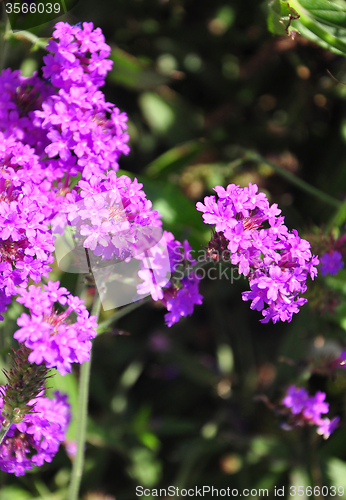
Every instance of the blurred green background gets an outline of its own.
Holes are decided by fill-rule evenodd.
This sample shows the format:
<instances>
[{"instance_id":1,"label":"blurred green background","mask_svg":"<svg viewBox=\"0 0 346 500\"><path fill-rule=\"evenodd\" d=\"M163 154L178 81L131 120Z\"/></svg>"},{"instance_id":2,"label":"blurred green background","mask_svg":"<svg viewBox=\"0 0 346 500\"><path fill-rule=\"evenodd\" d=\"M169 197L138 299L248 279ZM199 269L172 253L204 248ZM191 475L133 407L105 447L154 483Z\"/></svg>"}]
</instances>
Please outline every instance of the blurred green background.
<instances>
[{"instance_id":1,"label":"blurred green background","mask_svg":"<svg viewBox=\"0 0 346 500\"><path fill-rule=\"evenodd\" d=\"M287 225L310 239L316 252L324 250L317 227L325 228L346 196L346 58L332 53L301 37L275 37L267 31L267 3L254 0L97 0L81 0L70 13L58 19L73 24L90 20L101 28L112 49L113 68L103 89L107 99L129 115L130 155L121 159L121 169L139 177L149 198L161 213L164 227L180 239L188 238L196 251L208 242L210 231L195 208L196 201L201 201L218 184L255 182L282 209ZM345 271L334 278L320 279L309 292L313 309L307 304L290 324L260 325L261 315L241 300L241 292L248 288L244 278L231 283L231 274L216 281L204 279L201 288L205 304L196 307L194 315L169 329L163 325L164 310L149 302L94 341L86 462L81 494L83 500L134 500L136 485L159 489L174 485L184 489L209 485L218 488L268 488L272 499L274 487L308 485L346 486L346 431L343 425L325 443L312 428L286 431L280 427L280 418L255 397L264 393L272 402L278 402L291 383L327 392L331 415L345 416L346 375L341 369L333 380L322 374L316 374L307 361L337 355L346 344ZM0 473L0 500L65 500L71 464L63 446L53 462L20 478ZM40 68L44 51L23 40L12 40L5 65L21 69L27 77ZM74 410L76 406L78 368L72 374L63 378L57 375L51 385L69 393ZM299 188L299 178L335 198L335 202L321 199ZM3 332L11 336L21 309L18 304L7 316ZM74 292L77 277L60 275L56 269L53 276ZM31 30L40 37L51 37L53 22ZM74 440L77 422L73 422L67 439ZM341 209L337 222L343 231L344 213Z\"/></svg>"}]
</instances>

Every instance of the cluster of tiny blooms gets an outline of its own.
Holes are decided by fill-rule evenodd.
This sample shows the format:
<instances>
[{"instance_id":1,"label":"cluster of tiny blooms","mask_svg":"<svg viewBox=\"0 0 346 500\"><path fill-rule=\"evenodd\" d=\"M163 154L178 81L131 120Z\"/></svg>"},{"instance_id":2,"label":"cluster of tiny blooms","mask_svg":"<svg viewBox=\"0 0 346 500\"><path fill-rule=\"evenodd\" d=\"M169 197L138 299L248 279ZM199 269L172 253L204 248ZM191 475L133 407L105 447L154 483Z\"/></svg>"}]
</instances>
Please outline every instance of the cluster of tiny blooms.
<instances>
[{"instance_id":1,"label":"cluster of tiny blooms","mask_svg":"<svg viewBox=\"0 0 346 500\"><path fill-rule=\"evenodd\" d=\"M110 48L106 43L100 28L93 29L93 23L83 23L83 27L71 26L66 23L58 22L53 33L53 39L48 43L47 50L51 53L44 57L43 75L58 91L46 99L42 104L42 109L35 112L36 125L46 132L46 143L45 152L58 169L73 175L79 172L86 178L105 171L110 167L117 170L119 155L129 153L127 127L127 116L112 104L105 101L104 94L98 89L104 85L107 72L112 68L112 61L108 59Z\"/></svg>"},{"instance_id":2,"label":"cluster of tiny blooms","mask_svg":"<svg viewBox=\"0 0 346 500\"><path fill-rule=\"evenodd\" d=\"M61 220L56 221L63 227L67 223L73 226L75 234L80 240L79 244L92 251L95 256L99 257L103 260L108 259L124 259L142 254L145 249L153 245L161 236L161 223L158 212L152 209L152 203L146 197L141 184L124 175L119 178L113 170L106 173L91 177L89 182L81 180L73 191L66 196L66 201L60 212L65 215L66 221Z\"/></svg>"},{"instance_id":3,"label":"cluster of tiny blooms","mask_svg":"<svg viewBox=\"0 0 346 500\"><path fill-rule=\"evenodd\" d=\"M163 237L160 218L137 181L125 176L117 177L120 154L128 154L127 116L111 103L106 102L101 89L113 62L108 59L110 50L100 29L89 23L73 26L59 21L48 44L41 78L36 74L29 78L21 76L20 71L4 70L0 75L0 314L5 312L13 296L27 309L17 320L18 329L13 336L26 348L27 361L38 367L55 368L63 375L71 371L72 363L82 363L90 358L91 341L96 335L96 317L90 316L83 302L56 282L35 286L29 282L39 283L43 277L48 278L54 258L54 235L63 233L67 225L74 226L81 247L97 259L140 259L151 251L158 256L157 246L162 238L166 238L169 249L169 262L173 271L185 259L191 260L187 242L182 246L167 232ZM50 462L64 436L69 419L69 410L64 396L57 394L53 401L41 395L26 403L33 406L33 412L28 411L20 422L12 424L0 448L0 469L20 475L34 466ZM167 308L166 322L170 325L192 312L194 304L201 303L202 298L198 293L198 278L192 276L173 281L168 280L158 289L151 279L150 292L155 300L160 299ZM5 398L7 385L2 391L7 403L0 399L0 408L5 407L1 419L4 429L11 424L4 419L13 398ZM146 280L141 289L149 286L145 275L153 272L144 258L140 272Z\"/></svg>"},{"instance_id":4,"label":"cluster of tiny blooms","mask_svg":"<svg viewBox=\"0 0 346 500\"><path fill-rule=\"evenodd\" d=\"M289 408L291 413L294 417L294 421L295 425L304 425L306 424L318 426L316 432L324 437L324 439L328 439L332 432L337 428L340 418L336 417L331 420L328 417L322 418L322 414L324 415L328 413L329 409L329 404L325 402L326 394L319 391L313 396L309 396L307 391L303 388L299 388L293 385L289 387L289 388L282 402L285 407Z\"/></svg>"},{"instance_id":5,"label":"cluster of tiny blooms","mask_svg":"<svg viewBox=\"0 0 346 500\"><path fill-rule=\"evenodd\" d=\"M71 363L82 363L90 358L91 341L96 335L96 316L90 316L82 300L70 294L65 287L59 287L60 283L49 281L47 285L43 285L43 289L31 284L28 289L21 290L17 301L29 309L30 314L24 313L18 318L17 323L21 328L15 332L14 338L32 350L28 357L29 362L39 364L44 363L47 368L57 368L62 376L71 371ZM68 307L60 313L55 307L56 303ZM69 315L74 312L76 316L76 321L72 322Z\"/></svg>"},{"instance_id":6,"label":"cluster of tiny blooms","mask_svg":"<svg viewBox=\"0 0 346 500\"><path fill-rule=\"evenodd\" d=\"M342 256L340 252L336 250L331 251L323 254L320 258L320 269L322 276L326 276L328 274L335 275L343 268L344 264L342 260Z\"/></svg>"},{"instance_id":7,"label":"cluster of tiny blooms","mask_svg":"<svg viewBox=\"0 0 346 500\"><path fill-rule=\"evenodd\" d=\"M42 466L44 462L51 462L58 450L61 442L64 441L66 430L70 420L70 408L67 402L67 397L56 392L53 399L41 396L31 401L33 412L26 415L23 421L17 424L13 423L0 447L0 470L10 473L14 473L17 476L23 475L35 466ZM3 402L2 396L0 399L0 408L2 408ZM0 423L4 420L0 415Z\"/></svg>"},{"instance_id":8,"label":"cluster of tiny blooms","mask_svg":"<svg viewBox=\"0 0 346 500\"><path fill-rule=\"evenodd\" d=\"M180 318L192 314L196 304L202 304L202 295L198 293L200 279L193 271L180 279L174 280L174 274L180 265L184 267L193 266L196 262L191 256L191 247L185 239L183 245L175 239L172 233L164 231L163 238L160 243L149 249L149 258L142 260L142 268L138 273L143 282L138 288L138 294L145 294L149 292L155 301L160 300L164 304L168 311L165 317L166 323L169 327L180 320ZM167 269L170 270L173 276L167 276ZM163 248L168 250L168 256L164 253ZM167 257L169 262L168 267L166 261ZM155 274L151 270L155 268Z\"/></svg>"},{"instance_id":9,"label":"cluster of tiny blooms","mask_svg":"<svg viewBox=\"0 0 346 500\"><path fill-rule=\"evenodd\" d=\"M46 179L44 170L32 148L24 145L13 137L6 138L0 131L0 311L4 311L12 296L17 294L17 287L23 287L27 286L29 278L35 282L39 282L42 276L48 277L53 257L54 248L52 235L48 226L48 222L56 207L56 197L51 188L51 182Z\"/></svg>"},{"instance_id":10,"label":"cluster of tiny blooms","mask_svg":"<svg viewBox=\"0 0 346 500\"><path fill-rule=\"evenodd\" d=\"M226 189L220 186L213 188L218 196L218 200L213 196L206 197L203 204L197 202L197 210L203 212L204 223L215 225L216 235L227 240L227 247L231 254L231 263L238 266L239 273L248 277L251 291L243 292L242 297L244 301L251 300L251 309L261 310L264 317L261 322L291 321L292 317L307 300L299 296L307 290L306 281L309 273L312 279L318 274L315 266L319 263L319 259L311 254L309 242L299 237L296 230L289 231L284 222L284 217L280 215L281 211L276 204L270 205L264 193L257 193L259 187L250 183L248 187L241 188L233 184L228 185Z\"/></svg>"},{"instance_id":11,"label":"cluster of tiny blooms","mask_svg":"<svg viewBox=\"0 0 346 500\"><path fill-rule=\"evenodd\" d=\"M63 216L57 217L55 231L63 230L67 223L72 225L77 243L92 252L90 260L95 262L95 256L105 260L117 258L125 260L134 257L142 261L138 275L143 282L137 286L138 294L150 294L155 301L161 300L169 312L165 316L166 323L170 326L178 321L182 317L192 313L195 304L201 304L202 298L198 292L199 278L193 274L171 283L170 276L181 262L193 262L190 254L191 248L186 240L182 246L168 231L162 234L160 217L157 211L152 209L152 203L147 199L140 183L125 176L117 177L113 170L106 173L91 177L89 181L81 180L73 191L66 196L66 201L61 210ZM168 249L168 255L163 251Z\"/></svg>"},{"instance_id":12,"label":"cluster of tiny blooms","mask_svg":"<svg viewBox=\"0 0 346 500\"><path fill-rule=\"evenodd\" d=\"M58 214L66 193L70 191L71 176L79 175L87 179L110 168L117 171L119 155L128 153L126 127L127 116L111 104L105 102L104 94L99 90L112 63L108 58L110 47L106 45L100 28L94 29L92 23L85 23L81 26L71 26L66 23L57 23L51 39L47 47L49 53L44 59L45 64L42 69L44 80L35 75L29 78L22 77L19 71L4 70L0 76L0 299L0 313L5 311L11 297L18 292L18 287L26 287L29 279L39 283L42 276L47 277L53 260L53 237L48 229L51 220Z\"/></svg>"}]
</instances>

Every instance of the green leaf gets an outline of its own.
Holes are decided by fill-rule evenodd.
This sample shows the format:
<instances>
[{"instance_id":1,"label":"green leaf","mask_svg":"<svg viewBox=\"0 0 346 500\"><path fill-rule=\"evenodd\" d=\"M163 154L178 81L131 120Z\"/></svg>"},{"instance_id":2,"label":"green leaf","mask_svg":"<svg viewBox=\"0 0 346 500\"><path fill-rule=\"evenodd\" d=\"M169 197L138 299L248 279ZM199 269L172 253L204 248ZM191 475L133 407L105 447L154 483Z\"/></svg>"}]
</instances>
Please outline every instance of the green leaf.
<instances>
[{"instance_id":1,"label":"green leaf","mask_svg":"<svg viewBox=\"0 0 346 500\"><path fill-rule=\"evenodd\" d=\"M269 4L269 12L267 20L267 24L269 31L274 34L281 35L289 34L287 32L287 27L290 22L290 15L296 18L296 12L292 9L287 1L279 0L272 0Z\"/></svg>"},{"instance_id":2,"label":"green leaf","mask_svg":"<svg viewBox=\"0 0 346 500\"><path fill-rule=\"evenodd\" d=\"M346 4L344 8L341 5L328 0L299 0L300 5L310 13L315 19L324 24L327 24L331 26L342 28L346 28Z\"/></svg>"},{"instance_id":3,"label":"green leaf","mask_svg":"<svg viewBox=\"0 0 346 500\"><path fill-rule=\"evenodd\" d=\"M186 166L203 150L204 146L203 142L199 140L193 140L172 148L167 151L160 156L147 166L145 172L148 177L154 178L158 177L161 179L165 179L173 171L175 172Z\"/></svg>"},{"instance_id":4,"label":"green leaf","mask_svg":"<svg viewBox=\"0 0 346 500\"><path fill-rule=\"evenodd\" d=\"M168 82L170 78L156 71L153 67L146 63L141 62L137 58L118 48L114 48L111 53L111 58L113 61L113 67L108 76L110 80L117 84L127 88L139 91L149 90Z\"/></svg>"},{"instance_id":5,"label":"green leaf","mask_svg":"<svg viewBox=\"0 0 346 500\"><path fill-rule=\"evenodd\" d=\"M184 99L177 93L171 90L164 89L161 93L148 92L142 93L139 98L139 104L144 118L147 123L155 135L164 138L166 142L175 146L178 143L194 139L199 131L203 122L201 112Z\"/></svg>"},{"instance_id":6,"label":"green leaf","mask_svg":"<svg viewBox=\"0 0 346 500\"><path fill-rule=\"evenodd\" d=\"M73 373L68 373L64 376L60 375L56 370L55 375L51 378L49 380L48 384L50 388L47 392L48 397L53 397L53 393L57 391L68 395L68 402L71 407L71 413L72 419L70 423L66 437L67 441L75 441L77 433L77 427L78 423L76 419L77 414L78 402L78 385L76 377Z\"/></svg>"},{"instance_id":7,"label":"green leaf","mask_svg":"<svg viewBox=\"0 0 346 500\"><path fill-rule=\"evenodd\" d=\"M328 463L327 472L332 484L337 488L346 489L346 463L336 458L331 458Z\"/></svg>"},{"instance_id":8,"label":"green leaf","mask_svg":"<svg viewBox=\"0 0 346 500\"><path fill-rule=\"evenodd\" d=\"M1 489L1 500L33 500L32 496L28 491L24 490L19 487L15 486L7 486L2 488Z\"/></svg>"},{"instance_id":9,"label":"green leaf","mask_svg":"<svg viewBox=\"0 0 346 500\"><path fill-rule=\"evenodd\" d=\"M290 28L297 30L300 34L308 39L317 43L323 47L336 53L345 55L346 51L346 5L340 5L339 3L327 0L290 0L289 5L296 11L299 16L298 20L292 20Z\"/></svg>"}]
</instances>

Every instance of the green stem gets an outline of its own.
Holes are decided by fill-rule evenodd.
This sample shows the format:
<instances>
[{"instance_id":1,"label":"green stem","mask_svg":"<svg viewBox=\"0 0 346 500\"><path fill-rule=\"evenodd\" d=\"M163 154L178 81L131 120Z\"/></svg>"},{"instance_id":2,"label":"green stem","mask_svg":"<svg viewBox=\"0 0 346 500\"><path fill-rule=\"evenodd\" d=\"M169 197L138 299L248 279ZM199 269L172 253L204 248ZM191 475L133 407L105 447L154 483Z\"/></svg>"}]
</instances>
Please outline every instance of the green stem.
<instances>
[{"instance_id":1,"label":"green stem","mask_svg":"<svg viewBox=\"0 0 346 500\"><path fill-rule=\"evenodd\" d=\"M268 160L255 152L251 151L245 150L244 154L244 158L251 161L268 165L270 167L282 177L289 181L292 184L324 203L334 207L335 208L339 208L343 204L339 201L326 193L311 185L306 182L278 165Z\"/></svg>"},{"instance_id":2,"label":"green stem","mask_svg":"<svg viewBox=\"0 0 346 500\"><path fill-rule=\"evenodd\" d=\"M12 37L16 39L31 42L33 46L39 47L45 49L46 49L47 44L49 39L40 38L28 31L22 30L24 31L19 31L14 33L10 32L11 36Z\"/></svg>"},{"instance_id":3,"label":"green stem","mask_svg":"<svg viewBox=\"0 0 346 500\"><path fill-rule=\"evenodd\" d=\"M83 472L84 462L84 454L86 439L88 409L89 389L89 385L91 365L91 351L90 354L90 359L82 364L80 372L79 387L77 420L78 424L77 437L77 453L74 460L68 496L68 500L78 500L79 490ZM92 308L91 315L99 316L101 305L101 301L96 291L95 296L94 303Z\"/></svg>"}]
</instances>

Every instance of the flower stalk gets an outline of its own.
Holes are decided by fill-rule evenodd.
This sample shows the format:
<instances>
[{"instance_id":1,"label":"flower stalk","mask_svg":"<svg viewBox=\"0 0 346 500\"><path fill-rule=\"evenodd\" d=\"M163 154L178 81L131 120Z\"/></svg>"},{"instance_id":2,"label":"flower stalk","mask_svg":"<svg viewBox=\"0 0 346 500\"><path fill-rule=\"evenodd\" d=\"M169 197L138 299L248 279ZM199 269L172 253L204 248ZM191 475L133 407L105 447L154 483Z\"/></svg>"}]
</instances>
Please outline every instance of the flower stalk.
<instances>
[{"instance_id":1,"label":"flower stalk","mask_svg":"<svg viewBox=\"0 0 346 500\"><path fill-rule=\"evenodd\" d=\"M89 386L91 366L91 350L90 353L90 359L82 364L80 372L79 386L78 407L78 412L77 419L78 423L77 440L77 452L73 464L72 472L68 495L68 500L78 500L79 490L83 472L87 424L88 410L89 390ZM94 303L92 308L91 315L95 315L97 322L100 313L101 303L99 295L95 293Z\"/></svg>"}]
</instances>

